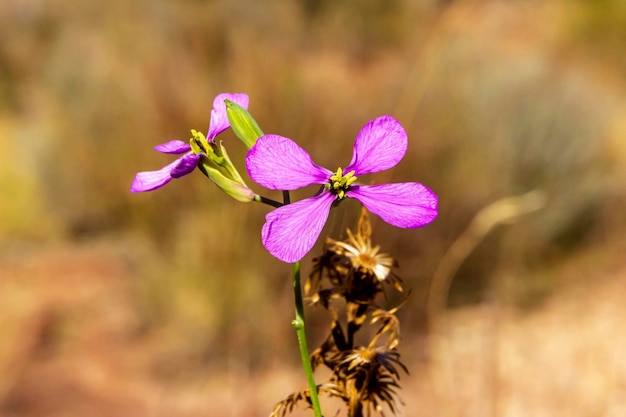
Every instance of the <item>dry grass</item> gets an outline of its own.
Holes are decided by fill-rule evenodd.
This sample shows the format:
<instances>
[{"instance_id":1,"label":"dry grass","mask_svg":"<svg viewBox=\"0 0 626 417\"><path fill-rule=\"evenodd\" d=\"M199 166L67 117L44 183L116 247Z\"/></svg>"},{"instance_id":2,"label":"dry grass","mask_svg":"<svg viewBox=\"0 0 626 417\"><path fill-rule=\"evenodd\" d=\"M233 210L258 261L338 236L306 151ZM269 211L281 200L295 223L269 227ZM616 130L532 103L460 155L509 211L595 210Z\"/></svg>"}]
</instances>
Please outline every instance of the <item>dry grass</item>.
<instances>
[{"instance_id":1,"label":"dry grass","mask_svg":"<svg viewBox=\"0 0 626 417\"><path fill-rule=\"evenodd\" d=\"M185 348L186 344L172 338L175 334L169 328L145 329L133 300L132 271L126 251L130 242L117 240L82 247L68 246L18 257L4 257L0 264L4 273L0 295L0 313L4 341L0 359L3 375L0 396L0 416L101 416L264 416L284 394L305 383L295 357L252 371L235 359L217 366ZM623 395L626 384L626 315L626 266L618 258L600 257L594 249L578 253L578 258L561 264L552 271L562 277L555 294L534 310L522 311L497 299L481 306L454 309L431 341L431 359L424 360L424 346L408 333L400 348L412 375L402 377L404 403L400 416L548 416L564 414L577 417L622 416L626 406ZM624 253L624 240L611 253ZM291 336L274 342L290 344ZM326 403L327 413L339 405ZM285 310L282 319L287 323L290 310Z\"/></svg>"},{"instance_id":2,"label":"dry grass","mask_svg":"<svg viewBox=\"0 0 626 417\"><path fill-rule=\"evenodd\" d=\"M496 304L458 310L451 314L442 332L433 342L435 353L434 379L443 409L434 415L497 416L546 416L557 415L580 416L621 416L626 409L623 393L626 386L626 371L623 353L626 341L624 319L624 308L626 269L622 262L615 270L599 272L589 265L599 266L595 253L590 257L583 253L584 261L574 261L561 266L559 272L565 277L557 293L536 310L524 312Z\"/></svg>"}]
</instances>

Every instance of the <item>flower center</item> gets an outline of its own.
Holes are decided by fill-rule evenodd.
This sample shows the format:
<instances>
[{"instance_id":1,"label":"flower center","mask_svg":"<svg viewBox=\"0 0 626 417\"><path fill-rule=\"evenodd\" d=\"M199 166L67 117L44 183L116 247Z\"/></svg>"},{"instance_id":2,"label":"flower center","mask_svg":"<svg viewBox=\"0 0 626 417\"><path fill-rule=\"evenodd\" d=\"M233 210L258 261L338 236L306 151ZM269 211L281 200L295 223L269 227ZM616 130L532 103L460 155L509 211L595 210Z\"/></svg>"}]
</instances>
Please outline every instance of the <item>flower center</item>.
<instances>
[{"instance_id":1,"label":"flower center","mask_svg":"<svg viewBox=\"0 0 626 417\"><path fill-rule=\"evenodd\" d=\"M202 133L193 129L191 130L192 136L190 140L190 144L192 151L196 154L202 154L206 155L209 159L219 165L224 165L224 158L215 150L217 149L215 144L209 142Z\"/></svg>"},{"instance_id":2,"label":"flower center","mask_svg":"<svg viewBox=\"0 0 626 417\"><path fill-rule=\"evenodd\" d=\"M360 253L355 259L355 263L357 267L361 267L365 269L365 270L369 270L372 271L376 267L377 263L375 258L373 257L368 253Z\"/></svg>"},{"instance_id":3,"label":"flower center","mask_svg":"<svg viewBox=\"0 0 626 417\"><path fill-rule=\"evenodd\" d=\"M345 198L345 193L349 188L357 179L354 175L356 171L352 170L344 175L342 168L338 168L335 174L330 177L330 181L327 187L332 193L336 195L338 200Z\"/></svg>"},{"instance_id":4,"label":"flower center","mask_svg":"<svg viewBox=\"0 0 626 417\"><path fill-rule=\"evenodd\" d=\"M202 133L193 129L191 130L192 136L190 140L190 144L192 151L196 154L205 153L203 154L208 154L209 144L205 137Z\"/></svg>"}]
</instances>

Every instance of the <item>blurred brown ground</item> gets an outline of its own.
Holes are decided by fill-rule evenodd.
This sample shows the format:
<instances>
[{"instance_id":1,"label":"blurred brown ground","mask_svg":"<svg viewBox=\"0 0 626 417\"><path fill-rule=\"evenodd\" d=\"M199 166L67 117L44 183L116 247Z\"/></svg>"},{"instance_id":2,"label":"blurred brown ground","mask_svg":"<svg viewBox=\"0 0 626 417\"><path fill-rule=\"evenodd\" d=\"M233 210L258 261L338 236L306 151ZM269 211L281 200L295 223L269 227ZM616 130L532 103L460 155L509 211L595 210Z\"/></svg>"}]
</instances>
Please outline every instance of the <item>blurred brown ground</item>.
<instances>
[{"instance_id":1,"label":"blurred brown ground","mask_svg":"<svg viewBox=\"0 0 626 417\"><path fill-rule=\"evenodd\" d=\"M87 245L65 245L40 253L2 260L0 266L4 274L0 290L1 320L4 341L0 359L3 366L1 416L196 416L201 415L264 416L277 400L304 382L296 361L280 362L251 372L234 363L208 370L201 358L185 356L163 333L142 329L131 287L133 276L123 243L108 240ZM430 355L424 358L424 341L406 330L401 349L412 373L402 377L402 394L405 403L400 415L413 416L499 416L540 416L564 413L570 416L621 416L626 410L626 358L623 353L626 347L626 265L616 261L626 248L626 239L613 248L599 257L601 261L590 264L599 254L586 250L552 272L563 277L552 296L532 312L523 312L497 302L457 309L449 315L444 331L431 337ZM329 413L338 405L326 402Z\"/></svg>"},{"instance_id":2,"label":"blurred brown ground","mask_svg":"<svg viewBox=\"0 0 626 417\"><path fill-rule=\"evenodd\" d=\"M288 266L269 258L258 236L266 208L231 202L200 175L189 176L153 193L132 196L127 190L136 171L161 168L170 159L151 150L154 145L206 127L213 95L225 91L249 93L251 111L265 131L292 137L310 151L317 163L331 167L348 158L355 133L369 119L388 112L402 121L410 136L409 154L396 169L377 175L375 181L423 181L441 196L440 218L432 225L416 231L396 230L377 221L373 239L399 260L406 287L414 290L410 302L399 312L404 336L400 349L411 374L403 377L401 416L626 416L626 257L626 79L626 7L621 0L577 1L446 1L360 0L346 4L329 0L236 2L70 1L9 0L0 7L0 417L59 416L266 416L276 401L304 384L290 322L293 309ZM482 208L499 199L540 189L548 196L545 208L486 234L455 275L441 327L428 338L425 312L431 279L445 253ZM359 205L347 203L332 215L325 233L336 238L354 224ZM319 343L327 329L326 316L309 312L310 345ZM223 138L235 162L243 159L244 151L227 133ZM335 415L336 404L325 403L327 415Z\"/></svg>"}]
</instances>

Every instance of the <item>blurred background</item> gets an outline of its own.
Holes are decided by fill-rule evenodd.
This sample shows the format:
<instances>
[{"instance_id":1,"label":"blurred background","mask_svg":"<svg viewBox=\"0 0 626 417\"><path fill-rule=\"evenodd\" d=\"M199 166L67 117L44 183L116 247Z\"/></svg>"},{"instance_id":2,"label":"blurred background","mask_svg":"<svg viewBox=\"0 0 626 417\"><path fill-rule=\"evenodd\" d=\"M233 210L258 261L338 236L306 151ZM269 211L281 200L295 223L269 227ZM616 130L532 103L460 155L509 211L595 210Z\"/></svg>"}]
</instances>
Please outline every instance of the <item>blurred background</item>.
<instances>
[{"instance_id":1,"label":"blurred background","mask_svg":"<svg viewBox=\"0 0 626 417\"><path fill-rule=\"evenodd\" d=\"M365 122L385 113L398 118L409 133L409 153L396 168L366 179L377 182L420 181L440 196L440 216L431 226L415 230L398 230L375 218L373 241L398 260L405 288L412 290L411 298L399 313L404 337L399 349L411 374L402 376L400 416L626 416L626 215L626 3L622 0L475 0L312 0L168 1L4 0L0 6L0 417L61 416L266 416L278 400L305 385L292 327L293 305L289 266L272 258L260 244L260 230L269 207L232 201L197 172L152 193L132 194L128 191L135 172L158 169L173 159L151 148L170 139L188 139L192 127L206 133L213 97L220 92L247 92L251 111L263 130L296 139L320 165L335 168L349 163L354 137ZM474 245L446 277L452 284L435 334L428 338L427 309L433 278L476 214L496 201L537 190L545 197L542 208L474 236ZM323 235L341 239L356 222L360 206L349 201L333 212ZM329 319L323 312L308 310L310 346L316 346L325 338ZM246 151L229 131L222 136L235 163L242 163ZM305 276L321 249L319 244L302 265ZM338 404L326 403L328 416L335 415ZM389 292L390 306L404 298Z\"/></svg>"}]
</instances>

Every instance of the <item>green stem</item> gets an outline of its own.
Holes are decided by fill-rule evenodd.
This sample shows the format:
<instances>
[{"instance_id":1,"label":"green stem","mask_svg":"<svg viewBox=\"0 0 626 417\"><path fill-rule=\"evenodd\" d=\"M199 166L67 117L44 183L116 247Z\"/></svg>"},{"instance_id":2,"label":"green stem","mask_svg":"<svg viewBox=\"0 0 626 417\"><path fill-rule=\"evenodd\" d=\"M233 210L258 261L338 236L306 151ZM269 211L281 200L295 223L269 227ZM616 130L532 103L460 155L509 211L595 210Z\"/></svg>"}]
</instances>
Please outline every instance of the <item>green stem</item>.
<instances>
[{"instance_id":1,"label":"green stem","mask_svg":"<svg viewBox=\"0 0 626 417\"><path fill-rule=\"evenodd\" d=\"M314 378L306 339L303 300L300 279L300 262L293 263L293 284L295 299L295 308L296 318L291 322L296 330L303 366L309 387L311 403L316 417L323 417L321 411L316 384Z\"/></svg>"},{"instance_id":2,"label":"green stem","mask_svg":"<svg viewBox=\"0 0 626 417\"><path fill-rule=\"evenodd\" d=\"M271 206L277 208L283 206L284 204L268 198L258 195L254 196L254 201L260 202Z\"/></svg>"},{"instance_id":3,"label":"green stem","mask_svg":"<svg viewBox=\"0 0 626 417\"><path fill-rule=\"evenodd\" d=\"M284 204L290 204L290 196L289 191L285 190L284 192L283 190L283 198Z\"/></svg>"}]
</instances>

